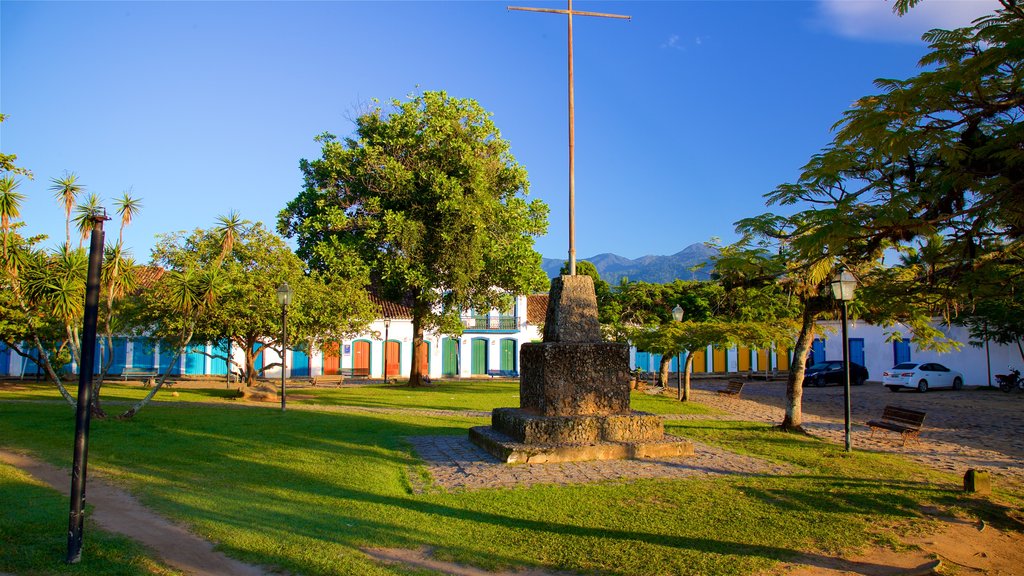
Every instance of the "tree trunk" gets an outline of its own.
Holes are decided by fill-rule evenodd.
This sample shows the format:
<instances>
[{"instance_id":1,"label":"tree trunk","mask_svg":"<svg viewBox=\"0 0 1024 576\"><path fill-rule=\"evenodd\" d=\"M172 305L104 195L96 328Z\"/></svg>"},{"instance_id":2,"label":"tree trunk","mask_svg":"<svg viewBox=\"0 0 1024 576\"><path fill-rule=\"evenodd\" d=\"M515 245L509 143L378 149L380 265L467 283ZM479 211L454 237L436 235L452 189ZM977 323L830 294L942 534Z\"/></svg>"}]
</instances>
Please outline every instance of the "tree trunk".
<instances>
[{"instance_id":1,"label":"tree trunk","mask_svg":"<svg viewBox=\"0 0 1024 576\"><path fill-rule=\"evenodd\" d=\"M667 387L668 383L668 377L670 365L672 360L672 356L663 354L660 360L658 378L659 385L663 388Z\"/></svg>"},{"instance_id":2,"label":"tree trunk","mask_svg":"<svg viewBox=\"0 0 1024 576\"><path fill-rule=\"evenodd\" d=\"M803 431L802 426L802 391L807 357L813 338L814 321L817 314L809 306L805 304L802 320L801 329L795 343L793 356L787 381L785 415L780 427L785 430Z\"/></svg>"},{"instance_id":3,"label":"tree trunk","mask_svg":"<svg viewBox=\"0 0 1024 576\"><path fill-rule=\"evenodd\" d=\"M687 359L685 363L684 374L684 383L681 401L690 401L691 383L691 375L694 353L687 351Z\"/></svg>"},{"instance_id":4,"label":"tree trunk","mask_svg":"<svg viewBox=\"0 0 1024 576\"><path fill-rule=\"evenodd\" d=\"M48 377L55 383L64 399L73 407L77 407L77 401L66 389L63 385L59 377L50 364L49 357L46 353L37 335L33 332L33 338L39 358L42 363L42 367L46 372Z\"/></svg>"},{"instance_id":5,"label":"tree trunk","mask_svg":"<svg viewBox=\"0 0 1024 576\"><path fill-rule=\"evenodd\" d=\"M427 304L421 302L420 298L416 298L413 307L413 327L412 350L412 360L408 385L413 387L426 386L419 361L419 350L424 341L423 318L426 314L427 310Z\"/></svg>"},{"instance_id":6,"label":"tree trunk","mask_svg":"<svg viewBox=\"0 0 1024 576\"><path fill-rule=\"evenodd\" d=\"M166 381L167 377L172 370L178 360L180 359L191 340L194 327L189 327L188 331L184 338L184 342L179 346L175 355L172 359L166 370L161 376L158 382L146 396L130 409L125 412L118 417L120 419L130 419L149 402L162 387Z\"/></svg>"}]
</instances>

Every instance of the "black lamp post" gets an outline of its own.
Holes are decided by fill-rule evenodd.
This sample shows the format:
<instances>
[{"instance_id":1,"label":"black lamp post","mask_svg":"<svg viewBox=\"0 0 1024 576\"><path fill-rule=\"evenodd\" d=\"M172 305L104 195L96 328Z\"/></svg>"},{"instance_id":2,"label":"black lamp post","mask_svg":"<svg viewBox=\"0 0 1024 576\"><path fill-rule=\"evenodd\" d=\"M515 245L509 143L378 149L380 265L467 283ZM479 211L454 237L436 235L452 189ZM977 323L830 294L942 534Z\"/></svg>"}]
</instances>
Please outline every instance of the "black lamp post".
<instances>
[{"instance_id":1,"label":"black lamp post","mask_svg":"<svg viewBox=\"0 0 1024 576\"><path fill-rule=\"evenodd\" d=\"M852 450L851 443L851 411L850 378L849 343L847 327L848 315L847 304L853 300L857 284L856 278L848 271L840 269L831 282L831 289L834 298L841 303L842 337L844 372L844 411L845 449L848 453Z\"/></svg>"},{"instance_id":2,"label":"black lamp post","mask_svg":"<svg viewBox=\"0 0 1024 576\"><path fill-rule=\"evenodd\" d=\"M286 411L286 391L287 353L287 314L288 306L291 304L294 292L287 282L284 282L276 289L277 299L282 311L281 361L281 407L282 411Z\"/></svg>"},{"instance_id":3,"label":"black lamp post","mask_svg":"<svg viewBox=\"0 0 1024 576\"><path fill-rule=\"evenodd\" d=\"M681 350L677 355L677 400L682 400L682 372L683 368L681 356ZM684 313L683 309L677 304L672 310L673 319L677 322L682 322Z\"/></svg>"},{"instance_id":4,"label":"black lamp post","mask_svg":"<svg viewBox=\"0 0 1024 576\"><path fill-rule=\"evenodd\" d=\"M67 554L65 563L74 564L80 562L83 540L86 478L87 474L88 440L93 399L91 395L94 371L100 285L104 239L103 222L108 219L105 211L91 215L93 224L88 262L79 376L73 456Z\"/></svg>"}]
</instances>

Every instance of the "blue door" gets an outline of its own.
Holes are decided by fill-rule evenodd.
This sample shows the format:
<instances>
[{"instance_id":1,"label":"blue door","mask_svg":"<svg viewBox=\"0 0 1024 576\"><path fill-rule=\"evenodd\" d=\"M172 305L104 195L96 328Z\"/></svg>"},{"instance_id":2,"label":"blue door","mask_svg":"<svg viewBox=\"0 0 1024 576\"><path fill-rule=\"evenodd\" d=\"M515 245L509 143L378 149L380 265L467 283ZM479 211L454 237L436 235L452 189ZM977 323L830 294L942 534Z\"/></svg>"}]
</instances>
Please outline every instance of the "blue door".
<instances>
[{"instance_id":1,"label":"blue door","mask_svg":"<svg viewBox=\"0 0 1024 576\"><path fill-rule=\"evenodd\" d=\"M174 367L169 366L177 351L172 343L168 342L160 342L159 367L160 374L168 373L168 368L171 367L170 374L180 374L180 357L178 362Z\"/></svg>"},{"instance_id":2,"label":"blue door","mask_svg":"<svg viewBox=\"0 0 1024 576\"><path fill-rule=\"evenodd\" d=\"M229 342L226 340L218 343L213 346L210 367L210 375L227 375L227 359L229 347Z\"/></svg>"},{"instance_id":3,"label":"blue door","mask_svg":"<svg viewBox=\"0 0 1024 576\"><path fill-rule=\"evenodd\" d=\"M911 361L910 339L902 339L893 342L894 356L894 365L909 362Z\"/></svg>"},{"instance_id":4,"label":"blue door","mask_svg":"<svg viewBox=\"0 0 1024 576\"><path fill-rule=\"evenodd\" d=\"M824 362L826 358L825 353L825 340L817 338L812 341L812 359L814 364L816 364Z\"/></svg>"},{"instance_id":5,"label":"blue door","mask_svg":"<svg viewBox=\"0 0 1024 576\"><path fill-rule=\"evenodd\" d=\"M660 371L660 367L662 358L662 354L656 353L651 355L651 370L656 372Z\"/></svg>"},{"instance_id":6,"label":"blue door","mask_svg":"<svg viewBox=\"0 0 1024 576\"><path fill-rule=\"evenodd\" d=\"M154 342L147 339L138 339L133 341L132 365L134 370L150 370L154 368Z\"/></svg>"},{"instance_id":7,"label":"blue door","mask_svg":"<svg viewBox=\"0 0 1024 576\"><path fill-rule=\"evenodd\" d=\"M291 376L309 376L309 357L304 351L298 350L293 350L291 359L290 372Z\"/></svg>"},{"instance_id":8,"label":"blue door","mask_svg":"<svg viewBox=\"0 0 1024 576\"><path fill-rule=\"evenodd\" d=\"M192 375L201 375L205 374L205 365L206 361L205 348L205 344L198 345L192 343L188 348L188 352L185 357L185 374Z\"/></svg>"},{"instance_id":9,"label":"blue door","mask_svg":"<svg viewBox=\"0 0 1024 576\"><path fill-rule=\"evenodd\" d=\"M865 367L864 338L849 338L850 358L851 363L855 363Z\"/></svg>"},{"instance_id":10,"label":"blue door","mask_svg":"<svg viewBox=\"0 0 1024 576\"><path fill-rule=\"evenodd\" d=\"M639 369L645 371L650 371L650 353L646 352L637 351L635 357L635 364L634 368Z\"/></svg>"},{"instance_id":11,"label":"blue door","mask_svg":"<svg viewBox=\"0 0 1024 576\"><path fill-rule=\"evenodd\" d=\"M108 371L108 375L118 375L122 373L125 367L127 360L127 340L123 338L113 338L113 358L112 363ZM99 374L108 358L107 346L107 341L105 337L99 336L97 338L94 360L94 373Z\"/></svg>"},{"instance_id":12,"label":"blue door","mask_svg":"<svg viewBox=\"0 0 1024 576\"><path fill-rule=\"evenodd\" d=\"M4 344L0 343L0 375L9 375L10 351L8 347Z\"/></svg>"}]
</instances>

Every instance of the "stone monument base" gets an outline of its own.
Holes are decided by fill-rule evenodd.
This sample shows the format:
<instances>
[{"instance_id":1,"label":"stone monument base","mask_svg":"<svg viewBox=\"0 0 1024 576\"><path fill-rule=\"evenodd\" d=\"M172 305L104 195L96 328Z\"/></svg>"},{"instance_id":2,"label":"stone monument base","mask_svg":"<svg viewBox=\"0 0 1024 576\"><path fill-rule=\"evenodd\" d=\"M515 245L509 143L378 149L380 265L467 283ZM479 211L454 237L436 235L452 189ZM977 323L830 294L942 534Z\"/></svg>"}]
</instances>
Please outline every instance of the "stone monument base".
<instances>
[{"instance_id":1,"label":"stone monument base","mask_svg":"<svg viewBox=\"0 0 1024 576\"><path fill-rule=\"evenodd\" d=\"M692 443L681 438L665 434L660 440L641 442L598 442L587 444L528 444L516 441L488 426L472 427L469 432L470 440L500 460L510 464L534 464L599 460L660 458L690 456L694 455L694 448Z\"/></svg>"},{"instance_id":2,"label":"stone monument base","mask_svg":"<svg viewBox=\"0 0 1024 576\"><path fill-rule=\"evenodd\" d=\"M531 411L514 408L497 408L492 413L492 427L475 427L470 430L470 440L496 457L508 463L542 463L608 459L672 457L694 455L692 442L664 434L663 419L657 415L636 411L607 415L544 416Z\"/></svg>"}]
</instances>

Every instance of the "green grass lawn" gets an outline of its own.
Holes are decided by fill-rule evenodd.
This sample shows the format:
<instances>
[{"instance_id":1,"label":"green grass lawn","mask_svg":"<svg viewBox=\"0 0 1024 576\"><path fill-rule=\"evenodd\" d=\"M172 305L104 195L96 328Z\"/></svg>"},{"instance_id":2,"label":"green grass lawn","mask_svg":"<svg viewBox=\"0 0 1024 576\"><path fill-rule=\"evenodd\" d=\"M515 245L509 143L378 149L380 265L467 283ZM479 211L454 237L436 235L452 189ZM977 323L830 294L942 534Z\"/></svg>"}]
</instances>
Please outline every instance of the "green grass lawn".
<instances>
[{"instance_id":1,"label":"green grass lawn","mask_svg":"<svg viewBox=\"0 0 1024 576\"><path fill-rule=\"evenodd\" d=\"M74 565L65 564L69 507L68 499L12 467L0 462L0 572L29 575L34 574L109 576L153 574L166 575L180 574L149 558L144 548L129 539L104 533L87 521L85 528L86 541L81 562Z\"/></svg>"},{"instance_id":2,"label":"green grass lawn","mask_svg":"<svg viewBox=\"0 0 1024 576\"><path fill-rule=\"evenodd\" d=\"M184 523L234 557L300 574L416 574L369 560L359 547L432 547L436 556L485 568L532 567L581 573L726 575L754 573L797 554L833 553L887 540L871 527L921 521L922 504L970 511L973 504L957 490L958 480L894 456L859 452L848 456L835 446L754 423L690 420L667 425L670 432L795 466L797 473L786 476L725 477L711 480L645 480L584 485L412 493L408 479L424 470L404 438L416 435L465 435L468 427L487 422L485 418L407 413L365 413L295 409L283 413L271 407L227 407L219 393L205 392L215 404L169 403L146 407L133 421L93 421L89 469L116 479L154 509ZM296 404L484 410L517 404L518 386L512 382L441 382L436 388L417 390L394 386L297 390ZM69 465L74 413L66 404L26 400L53 400L56 393L31 388L19 391L0 390L0 446L26 451L58 465ZM634 408L663 413L709 413L705 407L640 394L633 397ZM6 505L0 511L5 534L26 521ZM110 386L108 400L135 398L140 390ZM52 538L63 543L67 514L64 509ZM202 398L204 391L181 390L178 400ZM36 571L46 574L53 561L37 560ZM5 570L7 551L1 551L0 571Z\"/></svg>"}]
</instances>

